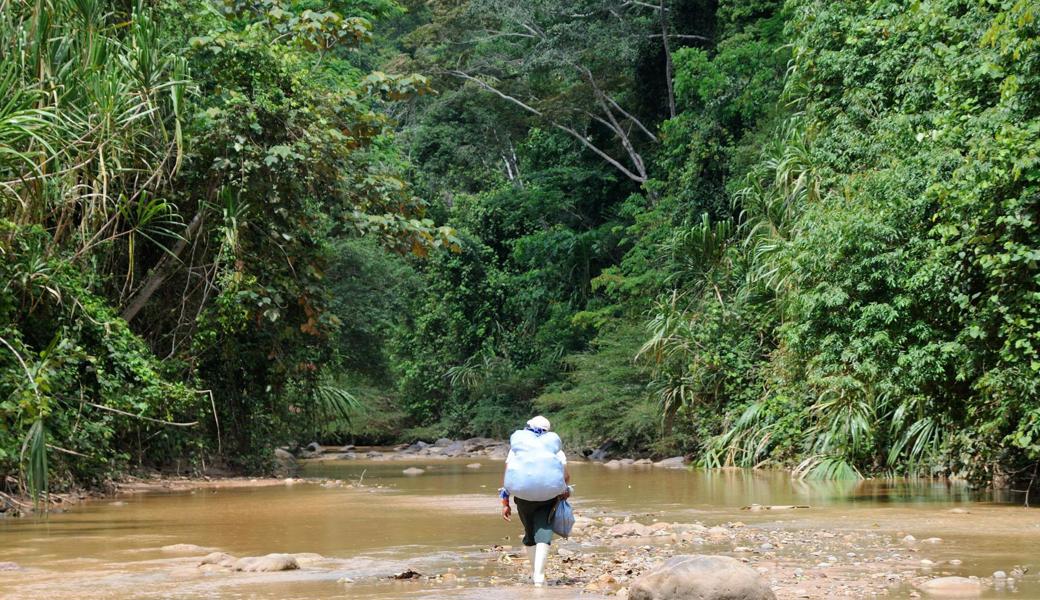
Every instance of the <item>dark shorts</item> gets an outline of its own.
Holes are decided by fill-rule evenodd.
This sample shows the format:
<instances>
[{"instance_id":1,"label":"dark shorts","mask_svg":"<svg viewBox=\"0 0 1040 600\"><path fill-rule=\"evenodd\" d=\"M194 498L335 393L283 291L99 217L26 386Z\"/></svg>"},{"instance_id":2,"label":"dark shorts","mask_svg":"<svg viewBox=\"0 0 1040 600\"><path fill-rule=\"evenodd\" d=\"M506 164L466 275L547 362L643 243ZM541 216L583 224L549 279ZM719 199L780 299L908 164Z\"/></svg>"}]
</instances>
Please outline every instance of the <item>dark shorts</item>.
<instances>
[{"instance_id":1,"label":"dark shorts","mask_svg":"<svg viewBox=\"0 0 1040 600\"><path fill-rule=\"evenodd\" d=\"M550 516L557 502L556 498L542 502L529 501L514 497L518 515L524 527L525 533L522 542L524 546L532 546L538 543L550 544L553 535Z\"/></svg>"}]
</instances>

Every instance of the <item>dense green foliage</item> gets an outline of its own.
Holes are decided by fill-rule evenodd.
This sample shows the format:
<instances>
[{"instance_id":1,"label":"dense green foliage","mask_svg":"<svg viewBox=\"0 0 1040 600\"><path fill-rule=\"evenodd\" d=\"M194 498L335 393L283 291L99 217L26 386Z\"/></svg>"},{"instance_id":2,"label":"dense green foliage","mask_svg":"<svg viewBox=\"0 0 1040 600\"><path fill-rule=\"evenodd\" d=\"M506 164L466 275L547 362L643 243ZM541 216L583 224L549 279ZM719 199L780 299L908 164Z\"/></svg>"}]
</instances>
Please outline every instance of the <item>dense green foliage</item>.
<instances>
[{"instance_id":1,"label":"dense green foliage","mask_svg":"<svg viewBox=\"0 0 1040 600\"><path fill-rule=\"evenodd\" d=\"M467 2L424 9L427 22L401 40L404 63L419 65L445 93L422 104L404 132L416 149L416 179L468 240L461 255L429 263L402 378L401 401L417 422L444 431L503 431L532 408L552 413L569 437L588 444L611 440L635 450L690 453L709 465L787 464L810 476L847 477L863 473L960 474L983 482L1032 468L1038 459L1037 262L1037 9L1028 2L788 2L560 3Z\"/></svg>"},{"instance_id":2,"label":"dense green foliage","mask_svg":"<svg viewBox=\"0 0 1040 600\"><path fill-rule=\"evenodd\" d=\"M272 445L316 438L386 442L444 435L505 435L533 411L543 411L573 443L651 454L684 453L708 465L784 465L812 477L853 477L870 473L955 475L1005 483L1040 463L1040 14L1025 0L840 1L800 0L556 0L416 2L170 0L138 5L90 0L11 3L2 20L0 130L0 469L39 490L48 471L62 480L91 480L136 464L194 467L209 459L262 470Z\"/></svg>"},{"instance_id":3,"label":"dense green foliage","mask_svg":"<svg viewBox=\"0 0 1040 600\"><path fill-rule=\"evenodd\" d=\"M384 105L429 91L424 77L366 74L353 64L352 49L369 38L370 22L354 13L376 16L396 10L393 6L340 4L333 11L302 3L119 2L57 0L5 3L2 22L0 134L0 256L0 473L15 475L34 493L46 488L48 470L62 482L95 480L131 465L200 469L208 457L252 470L266 467L271 448L345 415L357 400L339 383L340 365L351 358L339 336L358 333L349 297L332 302L337 282L326 274L349 268L350 256L335 251L340 240L363 236L380 240L384 248L419 254L453 243L450 232L423 218L426 206L399 176L405 164L393 145Z\"/></svg>"}]
</instances>

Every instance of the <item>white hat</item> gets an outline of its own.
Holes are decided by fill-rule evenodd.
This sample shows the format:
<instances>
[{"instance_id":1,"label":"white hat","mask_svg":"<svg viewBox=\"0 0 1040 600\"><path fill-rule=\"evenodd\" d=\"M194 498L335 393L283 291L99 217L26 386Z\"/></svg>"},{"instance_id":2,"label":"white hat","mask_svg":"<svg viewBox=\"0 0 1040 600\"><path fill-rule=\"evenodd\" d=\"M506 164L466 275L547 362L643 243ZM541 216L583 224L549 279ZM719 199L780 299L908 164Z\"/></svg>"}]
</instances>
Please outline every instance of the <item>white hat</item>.
<instances>
[{"instance_id":1,"label":"white hat","mask_svg":"<svg viewBox=\"0 0 1040 600\"><path fill-rule=\"evenodd\" d=\"M527 422L528 426L540 429L547 431L551 429L551 426L549 420L543 416L539 415L534 417Z\"/></svg>"}]
</instances>

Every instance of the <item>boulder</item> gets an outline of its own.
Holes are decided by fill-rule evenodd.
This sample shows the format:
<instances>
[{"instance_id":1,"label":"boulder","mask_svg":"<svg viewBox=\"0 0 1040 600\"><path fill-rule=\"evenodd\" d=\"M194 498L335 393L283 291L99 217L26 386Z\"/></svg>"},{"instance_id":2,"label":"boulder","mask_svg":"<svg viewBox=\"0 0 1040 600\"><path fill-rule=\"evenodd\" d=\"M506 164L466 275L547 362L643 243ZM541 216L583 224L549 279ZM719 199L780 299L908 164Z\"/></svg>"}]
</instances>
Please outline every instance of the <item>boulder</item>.
<instances>
[{"instance_id":1,"label":"boulder","mask_svg":"<svg viewBox=\"0 0 1040 600\"><path fill-rule=\"evenodd\" d=\"M680 555L672 558L654 570L637 578L629 589L628 600L776 600L776 596L757 571L730 557L709 555Z\"/></svg>"},{"instance_id":2,"label":"boulder","mask_svg":"<svg viewBox=\"0 0 1040 600\"><path fill-rule=\"evenodd\" d=\"M631 536L644 537L651 536L655 531L649 527L633 521L628 523L622 523L612 526L608 531L608 535L612 537L624 537Z\"/></svg>"},{"instance_id":3,"label":"boulder","mask_svg":"<svg viewBox=\"0 0 1040 600\"><path fill-rule=\"evenodd\" d=\"M447 438L441 438L436 440L433 445L434 447L443 448L450 446L454 442Z\"/></svg>"},{"instance_id":4,"label":"boulder","mask_svg":"<svg viewBox=\"0 0 1040 600\"><path fill-rule=\"evenodd\" d=\"M499 444L502 442L488 438L477 437L479 438L472 438L468 439L463 442L466 450L466 452L478 452L490 446L494 446Z\"/></svg>"},{"instance_id":5,"label":"boulder","mask_svg":"<svg viewBox=\"0 0 1040 600\"><path fill-rule=\"evenodd\" d=\"M212 552L201 559L201 560L198 566L201 567L209 565L214 565L222 567L231 568L235 566L236 558L228 554L221 552Z\"/></svg>"},{"instance_id":6,"label":"boulder","mask_svg":"<svg viewBox=\"0 0 1040 600\"><path fill-rule=\"evenodd\" d=\"M588 451L587 458L593 461L602 461L606 460L610 453L617 444L612 440L608 440L594 450Z\"/></svg>"},{"instance_id":7,"label":"boulder","mask_svg":"<svg viewBox=\"0 0 1040 600\"><path fill-rule=\"evenodd\" d=\"M269 555L254 557L244 557L236 561L233 566L235 571L256 572L271 572L291 570L295 570L300 568L296 558L288 554L267 554Z\"/></svg>"},{"instance_id":8,"label":"boulder","mask_svg":"<svg viewBox=\"0 0 1040 600\"><path fill-rule=\"evenodd\" d=\"M323 449L320 444L316 442L312 442L302 449L299 454L301 458L314 458L319 456L323 453Z\"/></svg>"},{"instance_id":9,"label":"boulder","mask_svg":"<svg viewBox=\"0 0 1040 600\"><path fill-rule=\"evenodd\" d=\"M430 446L429 444L420 440L412 444L403 450L403 452L412 453L416 453Z\"/></svg>"},{"instance_id":10,"label":"boulder","mask_svg":"<svg viewBox=\"0 0 1040 600\"><path fill-rule=\"evenodd\" d=\"M283 448L276 448L274 451L274 472L275 476L281 478L292 477L298 474L300 467L298 462L292 454Z\"/></svg>"},{"instance_id":11,"label":"boulder","mask_svg":"<svg viewBox=\"0 0 1040 600\"><path fill-rule=\"evenodd\" d=\"M976 578L971 578L951 576L932 579L923 583L918 586L919 589L929 595L946 598L969 598L981 596L982 587L980 581Z\"/></svg>"},{"instance_id":12,"label":"boulder","mask_svg":"<svg viewBox=\"0 0 1040 600\"><path fill-rule=\"evenodd\" d=\"M447 446L443 450L443 456L456 457L466 454L466 450L464 442L456 441Z\"/></svg>"},{"instance_id":13,"label":"boulder","mask_svg":"<svg viewBox=\"0 0 1040 600\"><path fill-rule=\"evenodd\" d=\"M685 458L682 456L676 456L653 463L653 466L661 468L685 468Z\"/></svg>"},{"instance_id":14,"label":"boulder","mask_svg":"<svg viewBox=\"0 0 1040 600\"><path fill-rule=\"evenodd\" d=\"M409 476L415 476L423 474L425 472L423 469L415 467L410 467L402 471L403 474Z\"/></svg>"}]
</instances>

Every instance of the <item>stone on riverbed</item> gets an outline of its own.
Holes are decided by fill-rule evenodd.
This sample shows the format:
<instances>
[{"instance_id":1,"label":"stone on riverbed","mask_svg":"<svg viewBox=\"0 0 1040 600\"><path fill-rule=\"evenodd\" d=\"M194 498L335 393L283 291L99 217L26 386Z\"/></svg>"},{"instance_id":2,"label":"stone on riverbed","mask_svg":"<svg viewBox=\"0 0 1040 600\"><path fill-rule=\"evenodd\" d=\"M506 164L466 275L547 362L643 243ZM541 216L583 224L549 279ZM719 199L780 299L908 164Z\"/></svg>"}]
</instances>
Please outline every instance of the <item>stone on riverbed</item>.
<instances>
[{"instance_id":1,"label":"stone on riverbed","mask_svg":"<svg viewBox=\"0 0 1040 600\"><path fill-rule=\"evenodd\" d=\"M410 467L402 471L403 474L409 476L417 476L422 474L425 472L423 469L415 467Z\"/></svg>"},{"instance_id":2,"label":"stone on riverbed","mask_svg":"<svg viewBox=\"0 0 1040 600\"><path fill-rule=\"evenodd\" d=\"M612 537L622 537L631 536L644 537L651 536L655 531L649 527L633 521L629 523L622 523L612 526L608 531L608 535Z\"/></svg>"},{"instance_id":3,"label":"stone on riverbed","mask_svg":"<svg viewBox=\"0 0 1040 600\"><path fill-rule=\"evenodd\" d=\"M976 578L954 577L941 577L924 582L917 587L927 594L939 597L948 598L965 598L978 597L981 593L981 582Z\"/></svg>"},{"instance_id":4,"label":"stone on riverbed","mask_svg":"<svg viewBox=\"0 0 1040 600\"><path fill-rule=\"evenodd\" d=\"M271 572L291 570L295 570L300 568L296 558L288 554L267 554L269 555L254 557L244 557L236 561L233 567L235 571L256 572Z\"/></svg>"},{"instance_id":5,"label":"stone on riverbed","mask_svg":"<svg viewBox=\"0 0 1040 600\"><path fill-rule=\"evenodd\" d=\"M480 463L470 463L465 466L470 469L478 469L482 468L482 464Z\"/></svg>"},{"instance_id":6,"label":"stone on riverbed","mask_svg":"<svg viewBox=\"0 0 1040 600\"><path fill-rule=\"evenodd\" d=\"M628 600L776 600L775 594L757 572L731 557L707 555L682 555L673 557L654 570L636 579L629 589Z\"/></svg>"}]
</instances>

